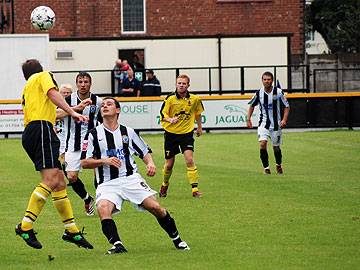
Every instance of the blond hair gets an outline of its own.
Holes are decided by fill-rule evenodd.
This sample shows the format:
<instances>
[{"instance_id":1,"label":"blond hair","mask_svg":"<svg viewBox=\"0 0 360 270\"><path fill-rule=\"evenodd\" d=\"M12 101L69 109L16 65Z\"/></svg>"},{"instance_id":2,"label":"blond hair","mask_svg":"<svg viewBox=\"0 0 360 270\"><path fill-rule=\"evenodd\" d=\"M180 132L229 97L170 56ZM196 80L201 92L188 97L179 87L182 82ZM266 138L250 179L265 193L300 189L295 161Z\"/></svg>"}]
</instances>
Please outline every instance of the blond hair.
<instances>
[{"instance_id":1,"label":"blond hair","mask_svg":"<svg viewBox=\"0 0 360 270\"><path fill-rule=\"evenodd\" d=\"M185 79L187 79L188 85L190 82L190 77L188 75L184 74L180 74L176 79L176 80L180 78Z\"/></svg>"}]
</instances>

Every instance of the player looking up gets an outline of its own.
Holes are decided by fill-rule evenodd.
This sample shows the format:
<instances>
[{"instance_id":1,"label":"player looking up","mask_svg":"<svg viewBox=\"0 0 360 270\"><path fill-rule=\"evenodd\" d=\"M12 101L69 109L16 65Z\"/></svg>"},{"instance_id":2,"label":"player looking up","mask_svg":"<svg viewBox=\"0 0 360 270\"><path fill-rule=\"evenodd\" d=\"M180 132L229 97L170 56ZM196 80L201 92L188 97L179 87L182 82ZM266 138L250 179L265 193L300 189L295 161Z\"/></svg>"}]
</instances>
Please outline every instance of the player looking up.
<instances>
[{"instance_id":1,"label":"player looking up","mask_svg":"<svg viewBox=\"0 0 360 270\"><path fill-rule=\"evenodd\" d=\"M172 240L177 249L185 250L189 249L188 245L180 238L175 222L166 209L161 207L154 197L156 192L150 188L143 177L138 173L137 166L133 157L135 155L142 159L146 166L147 175L151 177L155 175L156 168L146 143L135 132L132 128L121 125L117 122L120 114L120 104L113 98L107 97L102 100L101 112L103 119L103 123L92 130L84 141L81 166L84 168L96 168L96 178L97 182L96 197L96 207L101 221L102 231L112 246L106 254L122 253L127 251L122 242L118 233L116 225L111 216L115 213L120 212L124 201L129 201L139 210L145 209L155 216L159 224L166 232Z\"/></svg>"},{"instance_id":2,"label":"player looking up","mask_svg":"<svg viewBox=\"0 0 360 270\"><path fill-rule=\"evenodd\" d=\"M36 187L32 193L24 216L21 223L16 226L15 231L29 246L38 249L43 247L36 237L33 228L33 224L40 214L46 202L47 198L51 195L54 205L60 216L65 227L65 231L62 238L65 241L71 242L81 247L92 249L93 247L82 235L75 223L72 207L66 191L66 185L59 160L59 149L60 143L54 131L53 127L56 117L56 106L62 109L66 112L77 122L79 121L86 122L87 118L71 109L58 92L58 88L55 80L53 76L50 72L45 71L37 59L31 59L23 63L22 68L23 74L27 82L24 88L22 96L22 103L24 114L24 124L25 128L22 137L22 144L29 157L33 162L37 171L40 171L41 177L41 181Z\"/></svg>"}]
</instances>

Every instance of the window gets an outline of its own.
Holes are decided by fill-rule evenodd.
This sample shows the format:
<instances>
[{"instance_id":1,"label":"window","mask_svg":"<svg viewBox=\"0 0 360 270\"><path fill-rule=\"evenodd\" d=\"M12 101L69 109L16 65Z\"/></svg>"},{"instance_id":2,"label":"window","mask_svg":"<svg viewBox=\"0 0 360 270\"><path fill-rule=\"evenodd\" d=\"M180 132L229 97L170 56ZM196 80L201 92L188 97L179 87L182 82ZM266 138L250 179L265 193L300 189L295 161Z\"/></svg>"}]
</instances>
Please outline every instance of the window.
<instances>
[{"instance_id":1,"label":"window","mask_svg":"<svg viewBox=\"0 0 360 270\"><path fill-rule=\"evenodd\" d=\"M145 15L145 0L122 0L121 4L121 20L122 26L121 24L122 33L145 33L145 25L146 20Z\"/></svg>"}]
</instances>

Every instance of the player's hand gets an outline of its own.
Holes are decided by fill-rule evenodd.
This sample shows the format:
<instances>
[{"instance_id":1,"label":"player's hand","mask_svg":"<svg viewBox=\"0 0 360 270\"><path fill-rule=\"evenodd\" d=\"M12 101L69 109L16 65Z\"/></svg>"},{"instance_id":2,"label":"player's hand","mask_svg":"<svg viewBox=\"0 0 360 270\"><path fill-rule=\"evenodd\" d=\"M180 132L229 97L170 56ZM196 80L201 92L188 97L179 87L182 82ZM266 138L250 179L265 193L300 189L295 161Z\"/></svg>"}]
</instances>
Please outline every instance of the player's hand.
<instances>
[{"instance_id":1,"label":"player's hand","mask_svg":"<svg viewBox=\"0 0 360 270\"><path fill-rule=\"evenodd\" d=\"M248 119L247 122L247 126L248 128L252 128L252 123L250 119Z\"/></svg>"},{"instance_id":2,"label":"player's hand","mask_svg":"<svg viewBox=\"0 0 360 270\"><path fill-rule=\"evenodd\" d=\"M178 122L179 120L179 118L177 117L172 117L174 118L169 118L169 122L172 124L174 124Z\"/></svg>"},{"instance_id":3,"label":"player's hand","mask_svg":"<svg viewBox=\"0 0 360 270\"><path fill-rule=\"evenodd\" d=\"M286 126L287 122L288 121L282 120L280 123L280 127L283 128Z\"/></svg>"},{"instance_id":4,"label":"player's hand","mask_svg":"<svg viewBox=\"0 0 360 270\"><path fill-rule=\"evenodd\" d=\"M92 104L92 102L90 98L85 98L87 99L82 100L80 104L79 105L82 110L87 106Z\"/></svg>"},{"instance_id":5,"label":"player's hand","mask_svg":"<svg viewBox=\"0 0 360 270\"><path fill-rule=\"evenodd\" d=\"M196 132L196 136L199 137L201 136L203 132L202 129L203 128L197 128Z\"/></svg>"},{"instance_id":6,"label":"player's hand","mask_svg":"<svg viewBox=\"0 0 360 270\"><path fill-rule=\"evenodd\" d=\"M71 115L71 116L74 120L75 122L80 123L78 122L83 122L87 123L89 120L88 116L85 116L81 114L77 113L74 111Z\"/></svg>"},{"instance_id":7,"label":"player's hand","mask_svg":"<svg viewBox=\"0 0 360 270\"><path fill-rule=\"evenodd\" d=\"M154 163L150 162L147 164L147 175L152 177L153 176L155 175L156 171L156 167Z\"/></svg>"},{"instance_id":8,"label":"player's hand","mask_svg":"<svg viewBox=\"0 0 360 270\"><path fill-rule=\"evenodd\" d=\"M121 166L121 160L116 157L109 157L111 158L106 158L104 161L105 164L109 166L113 166L117 168L120 168Z\"/></svg>"}]
</instances>

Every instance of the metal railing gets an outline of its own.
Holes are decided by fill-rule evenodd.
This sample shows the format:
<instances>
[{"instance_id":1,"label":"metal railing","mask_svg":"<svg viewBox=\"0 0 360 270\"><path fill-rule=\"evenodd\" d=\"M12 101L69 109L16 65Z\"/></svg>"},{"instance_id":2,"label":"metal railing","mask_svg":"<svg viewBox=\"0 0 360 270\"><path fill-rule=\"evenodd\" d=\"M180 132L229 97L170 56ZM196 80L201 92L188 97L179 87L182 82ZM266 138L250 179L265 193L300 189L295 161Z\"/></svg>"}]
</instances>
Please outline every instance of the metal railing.
<instances>
[{"instance_id":1,"label":"metal railing","mask_svg":"<svg viewBox=\"0 0 360 270\"><path fill-rule=\"evenodd\" d=\"M313 86L314 92L338 92L355 91L359 91L360 87L360 68L348 68L336 69L330 68L328 69L313 69Z\"/></svg>"},{"instance_id":2,"label":"metal railing","mask_svg":"<svg viewBox=\"0 0 360 270\"><path fill-rule=\"evenodd\" d=\"M191 90L199 94L211 95L216 94L220 95L229 94L238 94L242 95L254 92L261 87L261 76L264 71L271 71L274 75L274 82L279 82L283 90L291 93L296 92L310 92L310 74L308 65L280 65L276 66L236 66L214 67L185 67L163 68L152 68L155 74L161 83L163 95L173 92L175 88L175 80L178 75L182 73L188 74L191 79ZM93 88L100 95L118 95L117 90L117 84L113 70L87 70L93 78ZM53 71L59 83L74 82L76 75L79 71ZM135 75L139 72L144 81L145 77L144 70L135 70Z\"/></svg>"}]
</instances>

